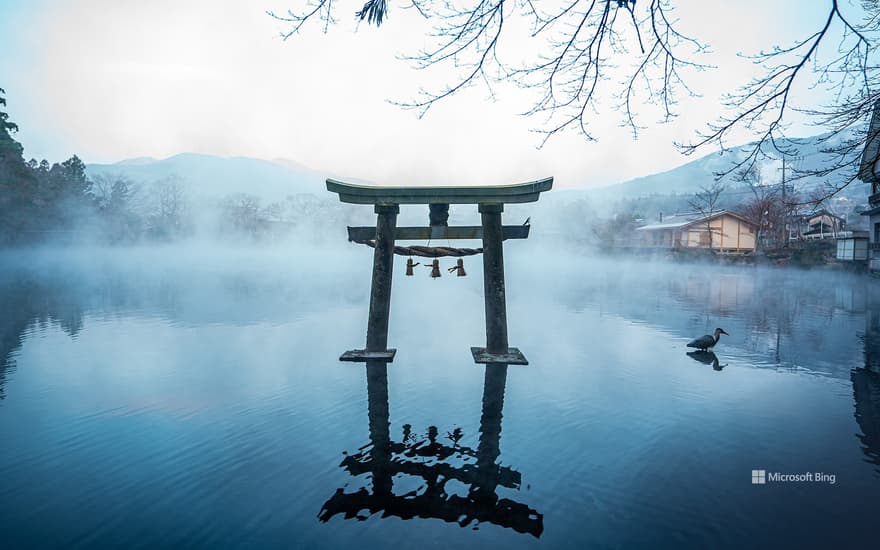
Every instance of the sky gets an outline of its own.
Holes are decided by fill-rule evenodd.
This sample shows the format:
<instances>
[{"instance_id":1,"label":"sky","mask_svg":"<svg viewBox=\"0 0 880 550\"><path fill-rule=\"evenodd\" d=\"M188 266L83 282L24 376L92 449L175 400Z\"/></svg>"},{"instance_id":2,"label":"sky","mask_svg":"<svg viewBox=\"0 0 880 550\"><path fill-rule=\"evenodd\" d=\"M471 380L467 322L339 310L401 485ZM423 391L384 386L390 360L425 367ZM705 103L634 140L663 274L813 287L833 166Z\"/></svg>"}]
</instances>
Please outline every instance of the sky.
<instances>
[{"instance_id":1,"label":"sky","mask_svg":"<svg viewBox=\"0 0 880 550\"><path fill-rule=\"evenodd\" d=\"M388 185L512 183L554 175L557 188L605 185L673 168L690 160L675 149L674 141L688 141L720 113L719 96L748 80L755 70L739 53L751 53L809 35L824 19L828 0L740 0L674 0L681 27L709 43L713 52L700 60L718 67L691 75L688 82L702 97L680 99L681 116L668 125L651 124L635 142L630 131L620 126L620 114L604 107L591 121L598 142L589 142L574 132L554 137L541 149L541 136L533 132L542 120L519 116L531 106L529 92L502 84L491 99L485 87L475 86L434 107L423 117L388 102L412 100L421 87L448 81L450 73L418 70L399 56L413 53L426 44L427 23L392 1L389 20L379 28L355 24L353 13L363 1L337 1L337 23L325 34L317 24L285 41L279 35L288 28L265 13L303 7L305 0L26 0L0 0L0 87L5 88L10 118L22 128L16 137L25 147L25 156L60 161L76 153L87 163L142 157L164 158L184 152L291 160L334 177L350 177ZM535 44L525 41L510 45L507 52L526 54ZM643 122L658 120L655 112L645 108Z\"/></svg>"}]
</instances>

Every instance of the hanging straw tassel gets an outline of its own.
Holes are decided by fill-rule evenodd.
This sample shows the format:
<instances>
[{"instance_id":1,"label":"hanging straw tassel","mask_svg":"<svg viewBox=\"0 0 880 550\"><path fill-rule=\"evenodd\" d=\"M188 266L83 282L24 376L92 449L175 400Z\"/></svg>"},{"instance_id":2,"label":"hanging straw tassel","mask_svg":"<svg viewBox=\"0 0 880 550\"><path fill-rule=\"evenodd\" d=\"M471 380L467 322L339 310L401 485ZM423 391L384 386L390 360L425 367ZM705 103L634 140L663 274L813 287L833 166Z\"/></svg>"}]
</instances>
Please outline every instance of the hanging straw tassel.
<instances>
[{"instance_id":1,"label":"hanging straw tassel","mask_svg":"<svg viewBox=\"0 0 880 550\"><path fill-rule=\"evenodd\" d=\"M462 277L466 276L466 274L463 263L463 259L459 258L456 265L448 269L448 273L456 272L458 277Z\"/></svg>"},{"instance_id":2,"label":"hanging straw tassel","mask_svg":"<svg viewBox=\"0 0 880 550\"><path fill-rule=\"evenodd\" d=\"M408 276L413 276L413 268L421 264L417 262L414 262L412 258L408 258L407 261L406 267L406 271L405 275Z\"/></svg>"},{"instance_id":3,"label":"hanging straw tassel","mask_svg":"<svg viewBox=\"0 0 880 550\"><path fill-rule=\"evenodd\" d=\"M439 267L439 260L436 259L435 258L430 266L426 265L426 267L430 267L432 268L431 275L432 278L437 278L441 277L441 275Z\"/></svg>"}]
</instances>

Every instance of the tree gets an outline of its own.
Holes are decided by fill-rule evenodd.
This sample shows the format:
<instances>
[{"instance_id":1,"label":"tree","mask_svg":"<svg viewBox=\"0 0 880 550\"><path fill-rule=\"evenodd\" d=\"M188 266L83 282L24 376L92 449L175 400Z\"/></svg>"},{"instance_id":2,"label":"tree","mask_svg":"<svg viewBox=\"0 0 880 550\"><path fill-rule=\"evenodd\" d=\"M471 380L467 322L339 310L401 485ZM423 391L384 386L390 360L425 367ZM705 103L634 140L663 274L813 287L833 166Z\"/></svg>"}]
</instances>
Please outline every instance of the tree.
<instances>
[{"instance_id":1,"label":"tree","mask_svg":"<svg viewBox=\"0 0 880 550\"><path fill-rule=\"evenodd\" d=\"M716 181L710 184L701 186L699 190L689 202L690 207L701 215L705 220L709 241L709 250L713 253L715 253L713 235L715 231L711 224L711 219L714 214L720 211L719 205L720 199L725 187L721 182Z\"/></svg>"},{"instance_id":2,"label":"tree","mask_svg":"<svg viewBox=\"0 0 880 550\"><path fill-rule=\"evenodd\" d=\"M433 24L429 47L407 57L417 68L450 67L457 76L441 89L422 92L415 100L399 103L423 114L433 105L476 83L489 87L507 80L536 91L535 101L526 114L544 116L540 131L545 140L569 128L578 131L588 140L596 138L590 128L590 116L610 98L635 136L642 127L637 112L638 103L658 105L663 122L678 116L678 96L695 93L687 85L688 73L709 68L699 61L708 44L702 38L683 35L673 14L674 0L561 0L550 6L530 0L473 0L463 9L461 3L430 0L401 0L401 9L413 9ZM880 32L880 3L875 0L823 0L825 15L814 30L791 44L754 44L752 59L761 74L752 81L734 85L724 102L727 112L715 121L709 121L692 142L679 144L682 151L689 154L713 144L726 151L728 138L744 130L756 138L718 177L738 174L766 158L790 158L798 156L802 142L786 137L786 126L798 112L830 133L824 137L828 162L794 177L843 175L843 183L826 190L825 198L854 181L860 153L867 139L866 123L880 96L880 70L875 45ZM310 0L305 9L269 14L288 25L282 36L287 40L311 21L320 21L325 32L336 22L333 0ZM387 0L367 0L354 15L358 19L378 26L387 21L390 12ZM507 62L505 47L519 38L530 42L536 58L520 64ZM820 87L832 98L825 104L798 104L797 89L814 85ZM514 20L527 22L532 32L521 35ZM625 76L613 79L615 65Z\"/></svg>"},{"instance_id":3,"label":"tree","mask_svg":"<svg viewBox=\"0 0 880 550\"><path fill-rule=\"evenodd\" d=\"M740 177L748 186L753 196L741 204L740 213L757 225L756 238L756 251L760 249L765 242L771 239L777 243L780 243L781 231L785 223L785 210L782 206L780 198L781 191L780 187L766 182L758 166L753 166Z\"/></svg>"},{"instance_id":4,"label":"tree","mask_svg":"<svg viewBox=\"0 0 880 550\"><path fill-rule=\"evenodd\" d=\"M8 121L8 113L0 109L0 133L7 135L18 131L18 126L14 123ZM0 88L0 107L6 107L5 91L3 88Z\"/></svg>"},{"instance_id":5,"label":"tree","mask_svg":"<svg viewBox=\"0 0 880 550\"><path fill-rule=\"evenodd\" d=\"M261 208L259 197L245 193L237 193L223 200L221 205L223 229L241 233L255 238L268 227L268 222L265 210Z\"/></svg>"},{"instance_id":6,"label":"tree","mask_svg":"<svg viewBox=\"0 0 880 550\"><path fill-rule=\"evenodd\" d=\"M25 162L23 155L23 147L10 136L19 128L8 120L8 113L0 111L0 244L21 244L34 242L60 235L71 236L74 231L94 222L93 214L110 205L119 213L131 194L128 186L123 182L108 183L106 205L95 200L95 191L102 188L103 182L94 183L87 176L85 163L75 155L63 162L52 164L45 160L39 162L35 159ZM0 109L7 105L0 89Z\"/></svg>"},{"instance_id":7,"label":"tree","mask_svg":"<svg viewBox=\"0 0 880 550\"><path fill-rule=\"evenodd\" d=\"M147 188L142 205L149 232L155 237L168 239L182 236L190 232L192 224L189 200L179 177L171 176L155 182Z\"/></svg>"},{"instance_id":8,"label":"tree","mask_svg":"<svg viewBox=\"0 0 880 550\"><path fill-rule=\"evenodd\" d=\"M22 155L23 147L11 137L18 130L18 126L10 121L5 109L6 103L4 90L0 87L0 229L0 243L18 242L24 238L24 234L33 222L32 210L34 206L32 196L37 182Z\"/></svg>"},{"instance_id":9,"label":"tree","mask_svg":"<svg viewBox=\"0 0 880 550\"><path fill-rule=\"evenodd\" d=\"M125 242L132 242L139 237L142 223L141 219L133 210L134 201L137 195L137 186L130 181L127 176L121 174L113 175L99 174L92 179L90 183L89 194L97 211L100 228L103 238L112 243Z\"/></svg>"},{"instance_id":10,"label":"tree","mask_svg":"<svg viewBox=\"0 0 880 550\"><path fill-rule=\"evenodd\" d=\"M636 228L642 223L643 218L642 214L636 211L617 211L609 220L594 220L591 227L593 235L600 247L610 247L627 246L632 244Z\"/></svg>"},{"instance_id":11,"label":"tree","mask_svg":"<svg viewBox=\"0 0 880 550\"><path fill-rule=\"evenodd\" d=\"M31 173L36 180L36 187L30 191L30 199L37 212L40 223L38 231L72 230L77 223L88 219L93 205L89 193L91 183L86 174L85 164L76 155L63 162L53 164L47 169L48 163L44 161ZM32 168L36 162L32 160L27 164Z\"/></svg>"},{"instance_id":12,"label":"tree","mask_svg":"<svg viewBox=\"0 0 880 550\"><path fill-rule=\"evenodd\" d=\"M784 242L784 234L786 213L778 192L774 188L769 188L757 193L752 197L744 202L740 209L742 215L757 224L756 241L756 252L773 242L777 247Z\"/></svg>"}]
</instances>

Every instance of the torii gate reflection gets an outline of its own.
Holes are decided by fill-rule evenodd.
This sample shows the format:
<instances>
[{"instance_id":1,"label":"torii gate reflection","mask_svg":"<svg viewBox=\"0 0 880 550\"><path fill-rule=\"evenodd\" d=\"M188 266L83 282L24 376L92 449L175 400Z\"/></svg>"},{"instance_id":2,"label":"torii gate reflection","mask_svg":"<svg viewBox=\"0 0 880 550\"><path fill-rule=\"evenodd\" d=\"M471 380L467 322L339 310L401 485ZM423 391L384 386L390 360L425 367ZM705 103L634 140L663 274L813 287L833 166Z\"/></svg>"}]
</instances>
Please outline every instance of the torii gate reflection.
<instances>
[{"instance_id":1,"label":"torii gate reflection","mask_svg":"<svg viewBox=\"0 0 880 550\"><path fill-rule=\"evenodd\" d=\"M489 364L485 370L479 443L476 450L458 445L454 436L452 447L437 441L438 428L430 427L427 436L420 439L413 436L409 427L405 424L402 441L394 441L390 433L387 370L387 362L369 360L366 364L370 444L355 454L347 455L340 465L352 475L372 474L372 491L363 488L348 494L341 488L324 504L318 516L323 523L338 514L343 514L346 519L356 518L359 512L382 513L382 517L395 516L403 519L422 518L435 518L465 526L474 521L487 522L539 538L543 531L543 515L526 505L497 495L497 486L520 489L521 473L499 464L502 413L507 372L506 364ZM425 483L424 491L394 494L393 479L396 474L406 474L422 478ZM468 486L468 495L447 494L446 482L456 480ZM447 461L451 458L462 458L466 463L459 466Z\"/></svg>"}]
</instances>

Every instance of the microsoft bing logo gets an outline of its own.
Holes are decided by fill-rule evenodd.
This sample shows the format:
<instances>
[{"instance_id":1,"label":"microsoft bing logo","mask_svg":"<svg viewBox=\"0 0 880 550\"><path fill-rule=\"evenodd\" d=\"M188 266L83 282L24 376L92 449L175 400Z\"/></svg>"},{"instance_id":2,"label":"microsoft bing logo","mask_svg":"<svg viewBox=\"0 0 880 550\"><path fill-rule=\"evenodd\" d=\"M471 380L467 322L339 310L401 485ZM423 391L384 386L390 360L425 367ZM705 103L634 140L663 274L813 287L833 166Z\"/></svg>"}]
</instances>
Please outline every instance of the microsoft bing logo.
<instances>
[{"instance_id":1,"label":"microsoft bing logo","mask_svg":"<svg viewBox=\"0 0 880 550\"><path fill-rule=\"evenodd\" d=\"M752 477L751 480L752 484L766 484L766 470L752 470L751 473Z\"/></svg>"}]
</instances>

